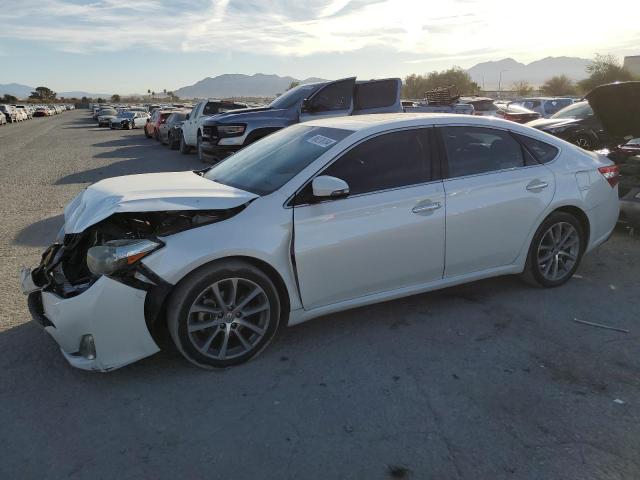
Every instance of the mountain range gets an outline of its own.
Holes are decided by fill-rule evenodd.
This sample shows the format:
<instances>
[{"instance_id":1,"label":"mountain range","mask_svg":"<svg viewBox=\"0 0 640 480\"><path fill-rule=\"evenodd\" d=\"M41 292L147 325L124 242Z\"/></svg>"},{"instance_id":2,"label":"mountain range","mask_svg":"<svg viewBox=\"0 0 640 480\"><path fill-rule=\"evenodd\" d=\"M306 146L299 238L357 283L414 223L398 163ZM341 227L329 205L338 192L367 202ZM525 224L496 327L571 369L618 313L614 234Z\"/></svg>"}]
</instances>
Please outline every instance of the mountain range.
<instances>
[{"instance_id":1,"label":"mountain range","mask_svg":"<svg viewBox=\"0 0 640 480\"><path fill-rule=\"evenodd\" d=\"M311 77L303 80L299 80L289 76L270 75L258 73L253 75L235 74L225 74L214 77L208 77L199 81L193 85L180 88L174 91L177 96L181 98L201 98L216 97L220 98L235 97L271 97L286 91L292 82L299 82L302 84L323 81L323 79Z\"/></svg>"},{"instance_id":2,"label":"mountain range","mask_svg":"<svg viewBox=\"0 0 640 480\"><path fill-rule=\"evenodd\" d=\"M512 58L478 63L467 70L473 80L483 88L489 90L498 89L502 71L501 88L508 89L516 82L523 80L534 86L539 86L552 76L564 74L575 81L587 77L586 68L590 60L576 57L548 57L528 64L520 63ZM178 97L187 99L196 98L271 97L284 92L292 82L310 83L324 80L312 77L302 80L298 80L290 76L257 73L253 75L235 74L225 74L214 77L207 77L191 85L173 90ZM25 99L35 89L30 86L13 83L0 85L0 96L6 93ZM59 92L57 96L82 98L83 96L96 98L100 97L108 99L112 94L100 94L81 91Z\"/></svg>"},{"instance_id":3,"label":"mountain range","mask_svg":"<svg viewBox=\"0 0 640 480\"><path fill-rule=\"evenodd\" d=\"M575 57L548 57L526 64L518 62L512 58L507 58L497 61L490 61L477 64L467 70L472 79L484 89L491 90L498 89L500 81L500 72L502 72L502 80L501 85L502 89L510 89L514 82L525 81L534 86L540 86L553 76L564 74L576 82L587 77L586 67L591 60Z\"/></svg>"}]
</instances>

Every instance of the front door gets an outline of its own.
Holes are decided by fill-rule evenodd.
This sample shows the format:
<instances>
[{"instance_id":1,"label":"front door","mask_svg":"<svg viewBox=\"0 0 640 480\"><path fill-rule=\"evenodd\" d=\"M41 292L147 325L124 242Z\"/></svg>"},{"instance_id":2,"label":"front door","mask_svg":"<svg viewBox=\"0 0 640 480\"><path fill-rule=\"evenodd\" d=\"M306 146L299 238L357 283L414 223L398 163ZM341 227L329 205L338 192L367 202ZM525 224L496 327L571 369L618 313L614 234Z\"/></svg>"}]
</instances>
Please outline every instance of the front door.
<instances>
[{"instance_id":1,"label":"front door","mask_svg":"<svg viewBox=\"0 0 640 480\"><path fill-rule=\"evenodd\" d=\"M554 175L549 168L536 162L510 133L504 130L466 126L438 127L444 141L448 168L448 177L444 181L447 208L446 237L445 277L451 277L511 265L526 246L526 242L554 195L555 185Z\"/></svg>"},{"instance_id":2,"label":"front door","mask_svg":"<svg viewBox=\"0 0 640 480\"><path fill-rule=\"evenodd\" d=\"M355 77L335 81L323 86L307 99L302 106L300 117L300 122L320 118L342 116L346 116L351 114L353 107L353 95L355 83Z\"/></svg>"},{"instance_id":3,"label":"front door","mask_svg":"<svg viewBox=\"0 0 640 480\"><path fill-rule=\"evenodd\" d=\"M380 135L359 144L340 157L320 174L341 178L349 184L350 193L349 197L314 203L309 183L296 198L294 210L294 255L304 308L309 309L383 292L422 284L442 278L444 262L444 241L445 219L444 192L442 183L432 171L430 159L430 128L399 131Z\"/></svg>"}]
</instances>

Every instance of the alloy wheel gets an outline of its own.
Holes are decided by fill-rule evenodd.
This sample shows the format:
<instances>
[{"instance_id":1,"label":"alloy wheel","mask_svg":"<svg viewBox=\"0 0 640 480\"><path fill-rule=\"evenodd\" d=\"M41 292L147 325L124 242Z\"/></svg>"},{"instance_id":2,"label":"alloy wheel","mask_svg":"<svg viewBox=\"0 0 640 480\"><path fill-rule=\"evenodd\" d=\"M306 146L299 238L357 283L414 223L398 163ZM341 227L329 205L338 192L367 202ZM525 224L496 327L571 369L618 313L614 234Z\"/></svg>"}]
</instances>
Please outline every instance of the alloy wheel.
<instances>
[{"instance_id":1,"label":"alloy wheel","mask_svg":"<svg viewBox=\"0 0 640 480\"><path fill-rule=\"evenodd\" d=\"M216 282L203 290L196 298L189 309L187 323L188 336L191 343L201 354L216 360L227 360L242 356L256 347L267 332L271 318L271 305L265 292L259 285L245 278L228 278Z\"/></svg>"},{"instance_id":2,"label":"alloy wheel","mask_svg":"<svg viewBox=\"0 0 640 480\"><path fill-rule=\"evenodd\" d=\"M580 252L580 236L576 228L568 222L559 222L552 225L543 235L538 246L536 259L539 271L542 276L549 281L556 282L562 280L570 274L578 259Z\"/></svg>"}]
</instances>

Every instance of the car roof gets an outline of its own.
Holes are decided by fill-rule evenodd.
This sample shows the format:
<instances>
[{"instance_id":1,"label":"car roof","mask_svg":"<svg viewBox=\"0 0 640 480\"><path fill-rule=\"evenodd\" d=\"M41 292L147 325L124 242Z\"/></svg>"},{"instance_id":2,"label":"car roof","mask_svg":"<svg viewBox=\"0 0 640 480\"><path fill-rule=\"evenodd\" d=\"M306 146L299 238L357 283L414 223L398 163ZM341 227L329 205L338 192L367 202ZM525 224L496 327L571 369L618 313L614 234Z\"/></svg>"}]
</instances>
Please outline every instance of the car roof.
<instances>
[{"instance_id":1,"label":"car roof","mask_svg":"<svg viewBox=\"0 0 640 480\"><path fill-rule=\"evenodd\" d=\"M442 113L388 113L384 114L354 115L350 116L329 118L306 121L304 125L338 128L356 131L365 130L379 131L397 128L427 126L441 124L462 124L505 128L512 129L519 129L515 123L497 118L469 115Z\"/></svg>"}]
</instances>

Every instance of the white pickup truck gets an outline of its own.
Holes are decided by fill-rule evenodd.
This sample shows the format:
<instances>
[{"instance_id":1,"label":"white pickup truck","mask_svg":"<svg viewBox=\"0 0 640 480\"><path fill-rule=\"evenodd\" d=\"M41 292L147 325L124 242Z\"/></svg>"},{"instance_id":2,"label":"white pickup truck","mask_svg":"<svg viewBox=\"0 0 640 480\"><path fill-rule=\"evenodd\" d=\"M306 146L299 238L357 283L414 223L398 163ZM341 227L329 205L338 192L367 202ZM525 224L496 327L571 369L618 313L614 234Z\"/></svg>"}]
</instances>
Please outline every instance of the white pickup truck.
<instances>
[{"instance_id":1,"label":"white pickup truck","mask_svg":"<svg viewBox=\"0 0 640 480\"><path fill-rule=\"evenodd\" d=\"M197 146L198 131L200 130L201 124L207 117L228 111L247 108L249 106L239 102L209 99L200 101L192 110L188 115L182 126L182 134L180 144L180 151L187 154L192 148Z\"/></svg>"}]
</instances>

